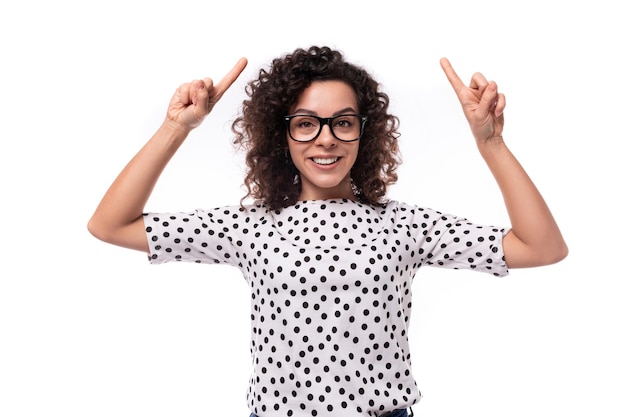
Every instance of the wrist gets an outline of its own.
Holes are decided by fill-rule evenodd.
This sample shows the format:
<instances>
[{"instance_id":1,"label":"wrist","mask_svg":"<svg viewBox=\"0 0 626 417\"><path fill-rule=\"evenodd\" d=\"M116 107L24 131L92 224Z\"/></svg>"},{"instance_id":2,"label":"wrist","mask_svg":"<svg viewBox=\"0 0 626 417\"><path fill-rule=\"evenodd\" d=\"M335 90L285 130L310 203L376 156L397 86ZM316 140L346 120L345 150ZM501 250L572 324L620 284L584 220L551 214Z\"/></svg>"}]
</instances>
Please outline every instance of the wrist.
<instances>
[{"instance_id":1,"label":"wrist","mask_svg":"<svg viewBox=\"0 0 626 417\"><path fill-rule=\"evenodd\" d=\"M187 127L179 123L168 118L166 118L159 129L171 137L176 138L185 139L192 129Z\"/></svg>"},{"instance_id":2,"label":"wrist","mask_svg":"<svg viewBox=\"0 0 626 417\"><path fill-rule=\"evenodd\" d=\"M495 155L507 149L506 145L502 136L503 135L497 135L485 140L477 141L477 146L480 152L483 157L487 157L490 155Z\"/></svg>"}]
</instances>

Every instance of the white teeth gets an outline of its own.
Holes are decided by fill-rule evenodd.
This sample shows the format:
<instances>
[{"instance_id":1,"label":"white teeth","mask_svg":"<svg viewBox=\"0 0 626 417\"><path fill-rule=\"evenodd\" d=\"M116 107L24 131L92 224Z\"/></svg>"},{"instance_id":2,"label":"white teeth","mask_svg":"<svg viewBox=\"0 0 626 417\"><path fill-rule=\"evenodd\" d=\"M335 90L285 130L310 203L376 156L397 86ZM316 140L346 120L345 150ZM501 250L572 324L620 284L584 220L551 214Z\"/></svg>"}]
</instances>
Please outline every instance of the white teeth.
<instances>
[{"instance_id":1,"label":"white teeth","mask_svg":"<svg viewBox=\"0 0 626 417\"><path fill-rule=\"evenodd\" d=\"M315 163L322 165L329 165L334 163L340 158L334 157L336 158L312 158Z\"/></svg>"}]
</instances>

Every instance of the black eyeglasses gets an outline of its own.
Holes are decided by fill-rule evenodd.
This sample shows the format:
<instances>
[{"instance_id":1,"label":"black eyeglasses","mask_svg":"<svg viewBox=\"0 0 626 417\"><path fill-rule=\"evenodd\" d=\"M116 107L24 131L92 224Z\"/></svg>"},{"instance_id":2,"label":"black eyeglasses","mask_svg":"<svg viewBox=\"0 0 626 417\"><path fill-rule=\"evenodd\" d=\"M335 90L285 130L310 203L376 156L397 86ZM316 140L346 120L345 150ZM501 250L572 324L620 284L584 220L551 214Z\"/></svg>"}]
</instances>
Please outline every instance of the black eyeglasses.
<instances>
[{"instance_id":1,"label":"black eyeglasses","mask_svg":"<svg viewBox=\"0 0 626 417\"><path fill-rule=\"evenodd\" d=\"M362 137L365 124L367 120L367 116L355 114L345 114L333 117L324 118L312 115L298 114L284 117L288 132L291 139L298 142L307 142L315 140L320 134L324 125L328 125L333 136L337 139L344 142L352 142L358 140Z\"/></svg>"}]
</instances>

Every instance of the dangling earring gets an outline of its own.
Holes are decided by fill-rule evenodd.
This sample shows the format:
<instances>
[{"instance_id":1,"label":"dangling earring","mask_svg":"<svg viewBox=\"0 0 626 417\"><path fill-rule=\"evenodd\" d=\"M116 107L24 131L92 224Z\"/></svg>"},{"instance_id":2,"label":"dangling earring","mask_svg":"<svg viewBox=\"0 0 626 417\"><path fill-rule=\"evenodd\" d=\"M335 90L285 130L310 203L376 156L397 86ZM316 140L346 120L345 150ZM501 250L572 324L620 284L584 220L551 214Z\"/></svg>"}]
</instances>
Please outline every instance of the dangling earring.
<instances>
[{"instance_id":1,"label":"dangling earring","mask_svg":"<svg viewBox=\"0 0 626 417\"><path fill-rule=\"evenodd\" d=\"M300 183L300 180L299 175L300 174L296 173L293 179L293 184L296 185Z\"/></svg>"},{"instance_id":2,"label":"dangling earring","mask_svg":"<svg viewBox=\"0 0 626 417\"><path fill-rule=\"evenodd\" d=\"M353 195L358 196L356 197L360 196L361 192L361 190L357 187L352 178L350 178L350 184Z\"/></svg>"}]
</instances>

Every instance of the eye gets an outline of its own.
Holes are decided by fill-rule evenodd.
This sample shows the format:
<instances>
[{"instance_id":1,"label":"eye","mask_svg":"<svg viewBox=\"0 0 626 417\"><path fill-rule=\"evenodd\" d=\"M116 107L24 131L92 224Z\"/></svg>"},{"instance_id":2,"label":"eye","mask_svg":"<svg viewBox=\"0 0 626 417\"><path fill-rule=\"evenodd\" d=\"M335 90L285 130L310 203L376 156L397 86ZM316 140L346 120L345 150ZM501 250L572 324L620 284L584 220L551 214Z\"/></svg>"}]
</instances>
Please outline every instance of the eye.
<instances>
[{"instance_id":1,"label":"eye","mask_svg":"<svg viewBox=\"0 0 626 417\"><path fill-rule=\"evenodd\" d=\"M298 116L293 116L290 120L289 125L291 132L300 135L307 135L311 134L316 131L319 127L319 121L314 117L306 115L300 115Z\"/></svg>"},{"instance_id":2,"label":"eye","mask_svg":"<svg viewBox=\"0 0 626 417\"><path fill-rule=\"evenodd\" d=\"M345 115L347 116L340 116L336 119L335 120L333 126L337 128L344 129L349 129L353 127L356 123L356 119L355 116L351 116Z\"/></svg>"},{"instance_id":3,"label":"eye","mask_svg":"<svg viewBox=\"0 0 626 417\"><path fill-rule=\"evenodd\" d=\"M319 124L318 120L314 118L307 116L296 116L298 117L294 117L291 121L291 126L298 129L309 129L317 127Z\"/></svg>"}]
</instances>

